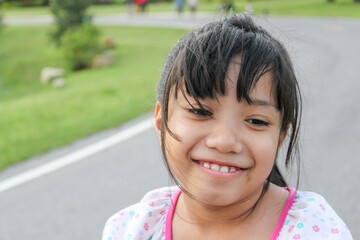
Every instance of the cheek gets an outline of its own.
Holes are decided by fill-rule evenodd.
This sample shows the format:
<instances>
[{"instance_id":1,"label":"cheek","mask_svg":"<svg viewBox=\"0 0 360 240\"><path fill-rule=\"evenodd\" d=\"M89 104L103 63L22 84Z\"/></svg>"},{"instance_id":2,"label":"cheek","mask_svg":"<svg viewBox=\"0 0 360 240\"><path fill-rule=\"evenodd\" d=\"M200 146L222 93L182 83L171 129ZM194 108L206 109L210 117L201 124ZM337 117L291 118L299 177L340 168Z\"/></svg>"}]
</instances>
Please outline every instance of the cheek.
<instances>
[{"instance_id":1,"label":"cheek","mask_svg":"<svg viewBox=\"0 0 360 240\"><path fill-rule=\"evenodd\" d=\"M172 147L173 151L190 151L195 145L199 143L205 134L201 129L199 125L195 122L190 121L182 116L177 116L175 115L173 119L177 119L168 123L169 128L176 138L172 137L168 132L167 135L167 141Z\"/></svg>"},{"instance_id":2,"label":"cheek","mask_svg":"<svg viewBox=\"0 0 360 240\"><path fill-rule=\"evenodd\" d=\"M166 135L166 156L168 165L174 177L179 181L181 185L183 185L186 178L185 179L184 174L188 172L191 160L189 160L188 156L188 152L182 141L177 140L168 133ZM180 134L173 129L171 129L174 133L179 139L182 139Z\"/></svg>"},{"instance_id":3,"label":"cheek","mask_svg":"<svg viewBox=\"0 0 360 240\"><path fill-rule=\"evenodd\" d=\"M168 131L166 134L165 138L166 154L169 165L172 166L179 164L186 159L187 153L190 146L186 146L188 145L187 137L189 131L185 128L180 125L182 124L177 124L173 125L169 124L169 129L170 129L172 133L171 135Z\"/></svg>"},{"instance_id":4,"label":"cheek","mask_svg":"<svg viewBox=\"0 0 360 240\"><path fill-rule=\"evenodd\" d=\"M268 170L269 168L271 172L272 167L273 167L278 148L279 136L278 138L276 134L268 134L270 135L260 137L256 139L253 139L252 142L257 143L252 145L252 153L254 154L255 164L261 167L261 165L265 172L265 170L270 171Z\"/></svg>"},{"instance_id":5,"label":"cheek","mask_svg":"<svg viewBox=\"0 0 360 240\"><path fill-rule=\"evenodd\" d=\"M191 156L191 152L197 145L201 143L201 132L195 130L198 129L192 124L187 124L187 122L179 119L176 124L172 124L172 121L168 124L171 131L174 134L175 138L167 132L165 138L166 154L168 163L170 168L174 174L178 177L180 172L188 171L192 166Z\"/></svg>"}]
</instances>

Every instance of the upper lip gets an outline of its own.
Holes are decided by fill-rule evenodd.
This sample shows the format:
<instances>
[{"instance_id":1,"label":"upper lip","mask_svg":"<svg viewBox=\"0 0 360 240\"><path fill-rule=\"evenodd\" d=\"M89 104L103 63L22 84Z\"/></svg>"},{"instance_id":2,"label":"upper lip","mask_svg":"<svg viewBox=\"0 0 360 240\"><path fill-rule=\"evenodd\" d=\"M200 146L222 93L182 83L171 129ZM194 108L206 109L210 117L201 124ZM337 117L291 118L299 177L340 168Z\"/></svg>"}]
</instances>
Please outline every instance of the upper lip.
<instances>
[{"instance_id":1,"label":"upper lip","mask_svg":"<svg viewBox=\"0 0 360 240\"><path fill-rule=\"evenodd\" d=\"M193 159L194 161L205 162L206 162L219 165L238 168L245 169L247 169L247 167L241 166L238 164L231 162L227 162L221 161L210 159Z\"/></svg>"}]
</instances>

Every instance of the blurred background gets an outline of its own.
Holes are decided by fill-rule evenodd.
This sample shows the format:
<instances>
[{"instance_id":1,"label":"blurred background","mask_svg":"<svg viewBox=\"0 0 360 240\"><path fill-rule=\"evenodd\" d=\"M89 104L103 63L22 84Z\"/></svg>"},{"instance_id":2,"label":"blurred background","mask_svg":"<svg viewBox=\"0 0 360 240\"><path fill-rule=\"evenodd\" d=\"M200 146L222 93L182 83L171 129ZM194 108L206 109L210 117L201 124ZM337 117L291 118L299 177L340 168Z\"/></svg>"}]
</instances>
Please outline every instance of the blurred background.
<instances>
[{"instance_id":1,"label":"blurred background","mask_svg":"<svg viewBox=\"0 0 360 240\"><path fill-rule=\"evenodd\" d=\"M167 55L178 39L194 28L231 12L252 14L258 22L283 41L291 54L303 93L304 109L301 142L302 159L299 189L318 192L324 196L348 225L355 239L360 239L359 223L360 219L359 155L360 129L359 125L360 77L359 59L360 53L360 0L124 0L0 0L0 240L35 239L100 239L103 226L107 218L117 211L140 200L146 192L157 187L171 185L161 159L161 154L153 128L148 128L131 138L83 158L81 161L9 188L4 187L15 177L99 142L151 118L156 94L156 84ZM296 186L295 169L286 172L292 185Z\"/></svg>"}]
</instances>

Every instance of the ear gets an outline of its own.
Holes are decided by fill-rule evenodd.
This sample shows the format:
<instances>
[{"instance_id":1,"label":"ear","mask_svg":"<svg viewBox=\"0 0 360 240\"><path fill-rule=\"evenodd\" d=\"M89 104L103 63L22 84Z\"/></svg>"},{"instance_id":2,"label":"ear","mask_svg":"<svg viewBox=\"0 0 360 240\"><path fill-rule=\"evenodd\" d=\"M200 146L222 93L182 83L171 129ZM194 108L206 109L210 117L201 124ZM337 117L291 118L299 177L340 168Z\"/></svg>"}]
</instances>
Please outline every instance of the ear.
<instances>
[{"instance_id":1,"label":"ear","mask_svg":"<svg viewBox=\"0 0 360 240\"><path fill-rule=\"evenodd\" d=\"M159 138L161 135L161 131L162 115L162 111L160 103L157 100L155 107L155 128L158 135Z\"/></svg>"},{"instance_id":2,"label":"ear","mask_svg":"<svg viewBox=\"0 0 360 240\"><path fill-rule=\"evenodd\" d=\"M283 143L286 138L290 125L288 125L286 129L287 130L282 131L280 134L279 138L278 149L280 149Z\"/></svg>"}]
</instances>

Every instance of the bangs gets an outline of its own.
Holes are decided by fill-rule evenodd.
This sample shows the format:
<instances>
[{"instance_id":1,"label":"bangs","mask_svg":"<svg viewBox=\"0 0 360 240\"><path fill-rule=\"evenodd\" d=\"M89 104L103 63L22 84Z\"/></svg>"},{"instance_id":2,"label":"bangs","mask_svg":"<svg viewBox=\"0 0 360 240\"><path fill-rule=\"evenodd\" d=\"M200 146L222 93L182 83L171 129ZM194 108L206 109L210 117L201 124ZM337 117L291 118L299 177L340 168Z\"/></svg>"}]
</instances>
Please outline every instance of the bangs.
<instances>
[{"instance_id":1,"label":"bangs","mask_svg":"<svg viewBox=\"0 0 360 240\"><path fill-rule=\"evenodd\" d=\"M261 36L245 29L231 27L226 23L216 26L213 31L200 30L190 33L188 39L192 40L185 41L174 62L173 68L169 76L173 76L170 81L175 88L175 98L180 90L184 96L188 95L194 98L201 108L199 100L207 98L216 99L220 96L226 95L226 82L227 74L230 63L234 58L239 57L240 70L236 84L237 88L237 96L238 102L245 99L248 103L252 103L249 94L263 75L276 69L276 63L277 55L270 41L265 36ZM274 81L274 89L276 89L276 81Z\"/></svg>"}]
</instances>

